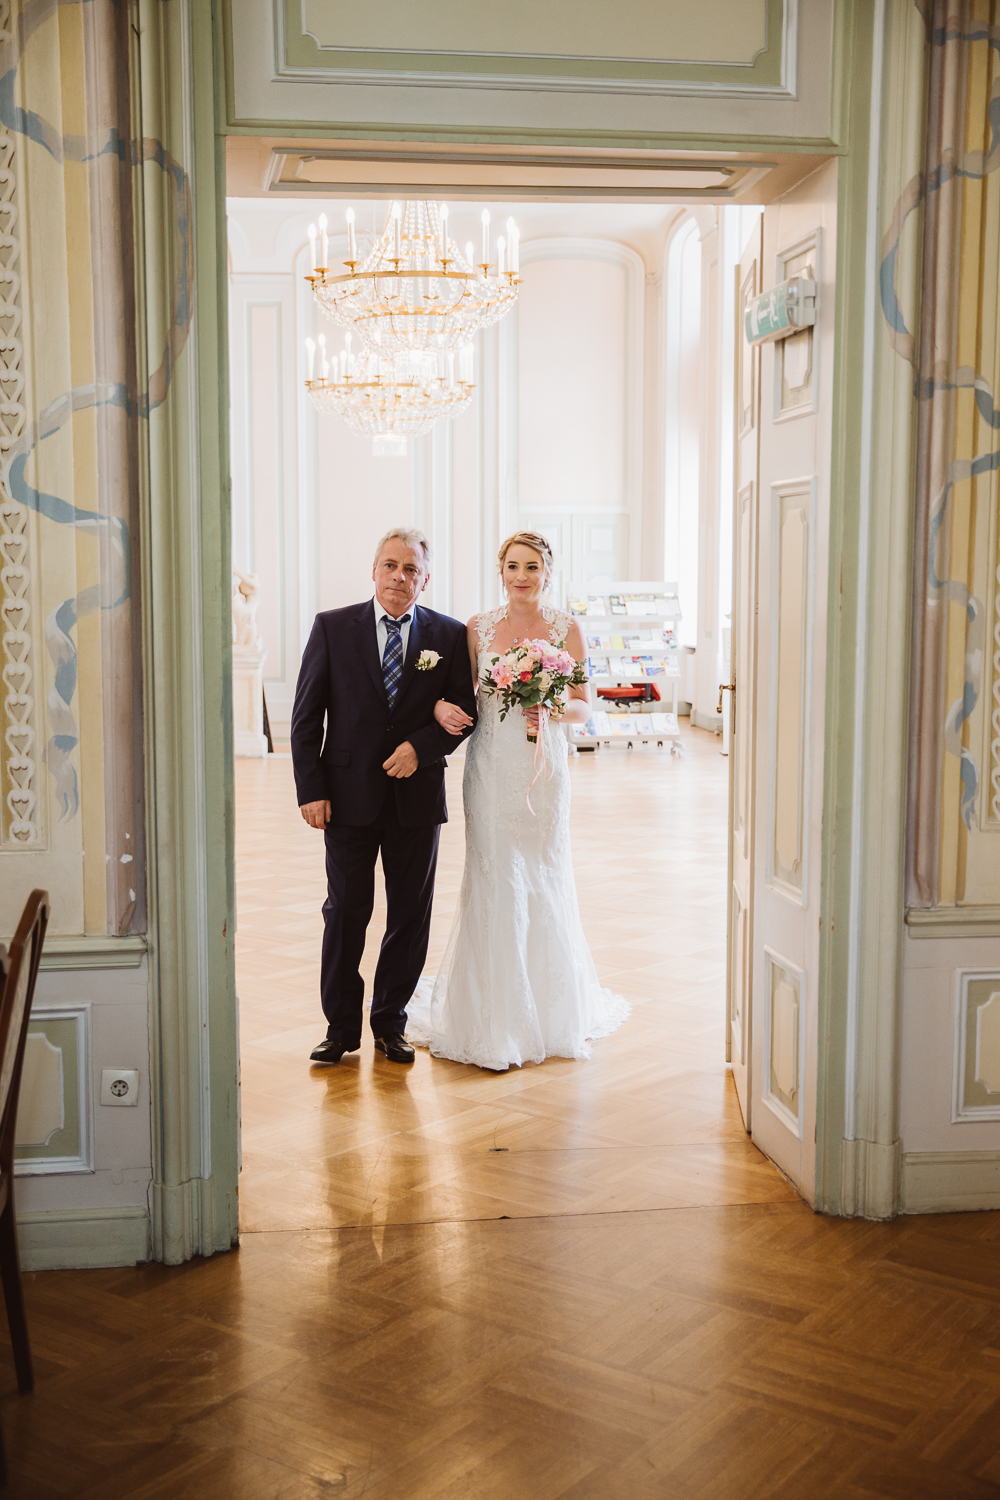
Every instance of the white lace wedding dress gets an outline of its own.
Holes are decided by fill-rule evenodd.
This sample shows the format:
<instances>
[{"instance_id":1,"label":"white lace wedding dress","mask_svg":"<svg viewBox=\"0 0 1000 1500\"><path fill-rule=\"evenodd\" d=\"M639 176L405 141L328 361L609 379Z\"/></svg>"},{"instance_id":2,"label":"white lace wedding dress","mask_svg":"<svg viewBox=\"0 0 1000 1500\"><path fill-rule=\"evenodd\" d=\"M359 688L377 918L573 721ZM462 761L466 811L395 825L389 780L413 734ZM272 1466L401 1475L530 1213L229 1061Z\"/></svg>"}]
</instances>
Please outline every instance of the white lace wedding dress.
<instances>
[{"instance_id":1,"label":"white lace wedding dress","mask_svg":"<svg viewBox=\"0 0 1000 1500\"><path fill-rule=\"evenodd\" d=\"M421 981L408 1006L407 1038L438 1056L495 1070L552 1056L581 1059L591 1055L587 1040L607 1036L623 1023L631 1009L622 997L601 986L582 928L572 865L569 825L570 783L565 735L550 724L543 729L546 769L531 791L532 814L526 799L534 774L535 746L528 741L523 713L513 709L502 722L496 695L479 692L479 724L467 743L463 791L466 825L466 857L458 910L438 977ZM506 611L502 608L479 616L479 678L495 632ZM573 617L543 605L551 641L564 642Z\"/></svg>"}]
</instances>

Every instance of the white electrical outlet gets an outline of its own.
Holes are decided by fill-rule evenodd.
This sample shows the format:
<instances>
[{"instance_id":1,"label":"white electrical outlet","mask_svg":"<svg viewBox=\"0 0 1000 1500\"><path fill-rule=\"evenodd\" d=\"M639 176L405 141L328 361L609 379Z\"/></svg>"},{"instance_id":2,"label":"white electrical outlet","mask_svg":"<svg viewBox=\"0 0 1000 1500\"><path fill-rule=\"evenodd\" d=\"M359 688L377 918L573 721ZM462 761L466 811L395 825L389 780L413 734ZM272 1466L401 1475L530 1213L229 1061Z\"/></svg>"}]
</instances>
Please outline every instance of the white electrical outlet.
<instances>
[{"instance_id":1,"label":"white electrical outlet","mask_svg":"<svg viewBox=\"0 0 1000 1500\"><path fill-rule=\"evenodd\" d=\"M101 1104L111 1106L136 1106L138 1099L139 1075L137 1070L112 1068L102 1070Z\"/></svg>"}]
</instances>

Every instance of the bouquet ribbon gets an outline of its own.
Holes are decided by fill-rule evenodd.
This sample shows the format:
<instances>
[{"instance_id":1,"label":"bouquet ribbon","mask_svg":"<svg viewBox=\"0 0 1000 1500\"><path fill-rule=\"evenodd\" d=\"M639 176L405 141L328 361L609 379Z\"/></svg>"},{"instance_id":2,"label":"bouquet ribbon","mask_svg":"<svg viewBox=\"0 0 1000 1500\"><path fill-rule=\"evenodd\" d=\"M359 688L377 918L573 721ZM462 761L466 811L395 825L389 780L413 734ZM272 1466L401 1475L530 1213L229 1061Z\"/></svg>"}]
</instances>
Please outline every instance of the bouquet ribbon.
<instances>
[{"instance_id":1,"label":"bouquet ribbon","mask_svg":"<svg viewBox=\"0 0 1000 1500\"><path fill-rule=\"evenodd\" d=\"M548 708L540 707L539 712L537 736L535 740L534 765L535 774L529 786L526 796L527 805L533 816L537 816L531 802L530 794L540 776L544 774L546 767L545 741L544 730L549 714Z\"/></svg>"}]
</instances>

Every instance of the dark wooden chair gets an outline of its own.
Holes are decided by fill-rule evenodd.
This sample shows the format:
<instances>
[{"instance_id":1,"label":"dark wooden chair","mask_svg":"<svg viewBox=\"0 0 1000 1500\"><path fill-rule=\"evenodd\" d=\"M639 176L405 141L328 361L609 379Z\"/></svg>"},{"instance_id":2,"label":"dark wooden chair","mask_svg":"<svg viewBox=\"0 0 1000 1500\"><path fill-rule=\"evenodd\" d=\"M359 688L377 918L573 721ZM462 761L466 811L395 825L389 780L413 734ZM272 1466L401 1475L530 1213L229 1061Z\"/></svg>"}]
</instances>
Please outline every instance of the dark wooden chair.
<instances>
[{"instance_id":1,"label":"dark wooden chair","mask_svg":"<svg viewBox=\"0 0 1000 1500\"><path fill-rule=\"evenodd\" d=\"M36 889L29 897L6 958L0 965L3 986L0 995L0 1272L19 1389L23 1394L33 1389L34 1377L18 1255L13 1195L13 1157L20 1084L28 1025L41 952L49 916L49 893ZM0 1436L0 1483L7 1484L6 1461Z\"/></svg>"}]
</instances>

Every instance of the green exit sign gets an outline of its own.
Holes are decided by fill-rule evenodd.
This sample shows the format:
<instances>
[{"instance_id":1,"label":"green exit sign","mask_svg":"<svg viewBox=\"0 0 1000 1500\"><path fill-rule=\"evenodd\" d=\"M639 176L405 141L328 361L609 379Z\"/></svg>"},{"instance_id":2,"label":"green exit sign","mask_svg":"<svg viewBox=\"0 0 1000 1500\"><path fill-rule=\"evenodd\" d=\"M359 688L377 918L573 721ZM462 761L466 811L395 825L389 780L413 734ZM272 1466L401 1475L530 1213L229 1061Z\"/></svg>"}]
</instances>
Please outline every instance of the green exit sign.
<instances>
[{"instance_id":1,"label":"green exit sign","mask_svg":"<svg viewBox=\"0 0 1000 1500\"><path fill-rule=\"evenodd\" d=\"M783 338L815 323L816 281L794 278L758 295L747 307L745 315L745 332L749 344L759 344Z\"/></svg>"}]
</instances>

